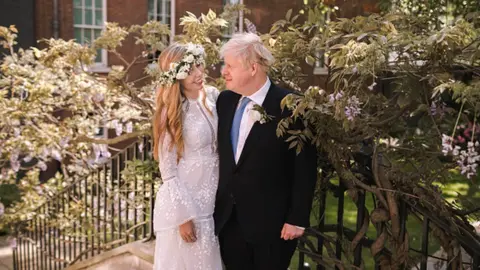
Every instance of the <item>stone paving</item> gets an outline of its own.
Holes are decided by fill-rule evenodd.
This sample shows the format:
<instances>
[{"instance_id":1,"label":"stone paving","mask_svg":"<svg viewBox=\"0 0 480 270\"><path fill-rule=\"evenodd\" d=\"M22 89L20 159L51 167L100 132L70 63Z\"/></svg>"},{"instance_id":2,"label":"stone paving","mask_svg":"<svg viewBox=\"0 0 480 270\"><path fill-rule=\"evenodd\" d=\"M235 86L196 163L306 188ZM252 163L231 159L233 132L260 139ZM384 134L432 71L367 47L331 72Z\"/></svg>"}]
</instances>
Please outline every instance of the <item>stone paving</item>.
<instances>
[{"instance_id":1,"label":"stone paving","mask_svg":"<svg viewBox=\"0 0 480 270\"><path fill-rule=\"evenodd\" d=\"M6 236L0 236L0 270L13 270L12 250L10 247Z\"/></svg>"}]
</instances>

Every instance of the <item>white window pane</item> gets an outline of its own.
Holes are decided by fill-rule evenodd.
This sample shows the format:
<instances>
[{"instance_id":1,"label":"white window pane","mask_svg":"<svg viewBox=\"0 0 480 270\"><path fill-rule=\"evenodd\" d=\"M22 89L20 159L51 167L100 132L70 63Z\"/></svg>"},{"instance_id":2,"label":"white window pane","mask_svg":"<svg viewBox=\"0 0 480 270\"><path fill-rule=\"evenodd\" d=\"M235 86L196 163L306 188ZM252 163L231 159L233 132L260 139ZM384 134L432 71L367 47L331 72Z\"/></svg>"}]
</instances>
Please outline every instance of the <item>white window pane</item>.
<instances>
[{"instance_id":1,"label":"white window pane","mask_svg":"<svg viewBox=\"0 0 480 270\"><path fill-rule=\"evenodd\" d=\"M148 3L148 9L149 13L152 12L154 12L154 1L156 0L149 0Z\"/></svg>"},{"instance_id":2,"label":"white window pane","mask_svg":"<svg viewBox=\"0 0 480 270\"><path fill-rule=\"evenodd\" d=\"M163 8L163 4L162 2L164 1L160 0L158 1L157 2L157 14L160 14L158 15L162 14Z\"/></svg>"},{"instance_id":3,"label":"white window pane","mask_svg":"<svg viewBox=\"0 0 480 270\"><path fill-rule=\"evenodd\" d=\"M74 0L74 7L82 7L82 0Z\"/></svg>"},{"instance_id":4,"label":"white window pane","mask_svg":"<svg viewBox=\"0 0 480 270\"><path fill-rule=\"evenodd\" d=\"M95 62L100 63L98 62L102 62L102 51L103 50L99 49L95 52L97 53L96 57Z\"/></svg>"},{"instance_id":5,"label":"white window pane","mask_svg":"<svg viewBox=\"0 0 480 270\"><path fill-rule=\"evenodd\" d=\"M82 13L82 9L76 8L74 10L74 24L83 24L83 19L82 21L83 16Z\"/></svg>"},{"instance_id":6,"label":"white window pane","mask_svg":"<svg viewBox=\"0 0 480 270\"><path fill-rule=\"evenodd\" d=\"M81 43L83 43L82 36L83 36L82 33L82 29L80 28L75 28L74 31L74 37L76 41L76 42Z\"/></svg>"},{"instance_id":7,"label":"white window pane","mask_svg":"<svg viewBox=\"0 0 480 270\"><path fill-rule=\"evenodd\" d=\"M96 10L95 13L95 25L103 26L103 12L100 10Z\"/></svg>"},{"instance_id":8,"label":"white window pane","mask_svg":"<svg viewBox=\"0 0 480 270\"><path fill-rule=\"evenodd\" d=\"M94 38L96 39L101 35L101 31L103 31L99 29L95 29L94 32Z\"/></svg>"},{"instance_id":9,"label":"white window pane","mask_svg":"<svg viewBox=\"0 0 480 270\"><path fill-rule=\"evenodd\" d=\"M86 43L90 43L93 37L92 38L93 34L93 33L92 29L83 29L83 41L84 45Z\"/></svg>"},{"instance_id":10,"label":"white window pane","mask_svg":"<svg viewBox=\"0 0 480 270\"><path fill-rule=\"evenodd\" d=\"M240 2L237 0L224 0L224 5L230 4L231 5L237 4Z\"/></svg>"},{"instance_id":11,"label":"white window pane","mask_svg":"<svg viewBox=\"0 0 480 270\"><path fill-rule=\"evenodd\" d=\"M93 11L90 9L85 9L85 20L84 24L89 25L93 25Z\"/></svg>"}]
</instances>

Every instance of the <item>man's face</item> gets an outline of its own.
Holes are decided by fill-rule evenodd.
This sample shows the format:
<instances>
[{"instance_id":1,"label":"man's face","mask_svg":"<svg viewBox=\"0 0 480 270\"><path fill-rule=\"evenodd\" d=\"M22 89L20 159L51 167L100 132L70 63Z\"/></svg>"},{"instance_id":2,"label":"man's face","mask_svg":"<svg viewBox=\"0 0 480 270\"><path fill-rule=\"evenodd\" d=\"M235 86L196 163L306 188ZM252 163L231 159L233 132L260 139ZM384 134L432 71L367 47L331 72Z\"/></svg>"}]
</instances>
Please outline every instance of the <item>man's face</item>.
<instances>
[{"instance_id":1,"label":"man's face","mask_svg":"<svg viewBox=\"0 0 480 270\"><path fill-rule=\"evenodd\" d=\"M240 94L245 91L245 89L249 82L252 78L252 69L239 58L235 56L230 53L226 53L224 57L224 66L222 72L223 77L226 81L226 88Z\"/></svg>"}]
</instances>

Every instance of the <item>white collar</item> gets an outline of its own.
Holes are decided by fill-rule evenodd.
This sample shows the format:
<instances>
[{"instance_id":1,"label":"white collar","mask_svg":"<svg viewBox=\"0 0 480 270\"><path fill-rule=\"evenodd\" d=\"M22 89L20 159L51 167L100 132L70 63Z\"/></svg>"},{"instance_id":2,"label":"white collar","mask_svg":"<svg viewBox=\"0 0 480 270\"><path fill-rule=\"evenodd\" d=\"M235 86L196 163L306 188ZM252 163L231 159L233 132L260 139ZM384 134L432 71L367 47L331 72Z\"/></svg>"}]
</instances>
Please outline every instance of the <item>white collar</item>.
<instances>
[{"instance_id":1,"label":"white collar","mask_svg":"<svg viewBox=\"0 0 480 270\"><path fill-rule=\"evenodd\" d=\"M266 97L271 85L271 82L269 78L267 76L267 79L264 85L257 91L248 97L250 100L261 106L262 106L263 103Z\"/></svg>"}]
</instances>

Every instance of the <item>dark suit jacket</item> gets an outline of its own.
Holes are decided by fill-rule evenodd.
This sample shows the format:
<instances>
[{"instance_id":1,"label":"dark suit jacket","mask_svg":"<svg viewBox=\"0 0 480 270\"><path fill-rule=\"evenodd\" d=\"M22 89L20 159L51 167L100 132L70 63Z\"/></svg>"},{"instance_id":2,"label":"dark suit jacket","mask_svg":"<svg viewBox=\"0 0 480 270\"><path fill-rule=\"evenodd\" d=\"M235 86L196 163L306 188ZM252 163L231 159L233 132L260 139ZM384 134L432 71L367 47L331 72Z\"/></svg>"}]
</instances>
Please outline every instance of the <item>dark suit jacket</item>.
<instances>
[{"instance_id":1,"label":"dark suit jacket","mask_svg":"<svg viewBox=\"0 0 480 270\"><path fill-rule=\"evenodd\" d=\"M285 142L286 137L279 138L275 135L278 122L283 118L289 116L290 112L281 110L280 104L282 99L293 91L280 88L272 84L262 106L266 110L267 114L273 116L273 120L263 124L256 122L249 133L237 165L234 159L230 134L234 115L241 96L229 90L222 91L217 101L217 110L219 118L218 137L220 164L220 175L214 214L216 235L218 235L229 218L235 202L237 214L237 219L247 241L254 242L267 241L280 238L281 231L285 223L303 227L309 227L309 218L317 175L315 147L308 143L300 154L296 156L295 149L288 149L289 143Z\"/></svg>"}]
</instances>

